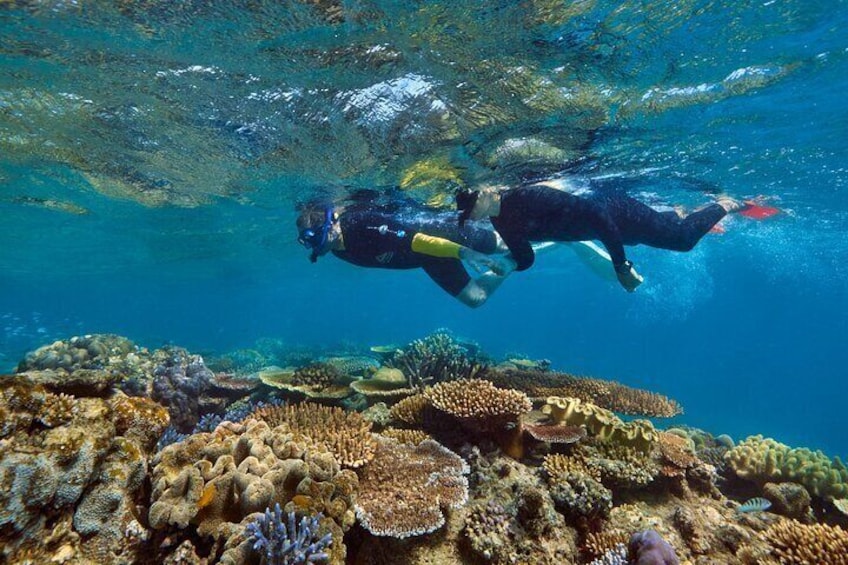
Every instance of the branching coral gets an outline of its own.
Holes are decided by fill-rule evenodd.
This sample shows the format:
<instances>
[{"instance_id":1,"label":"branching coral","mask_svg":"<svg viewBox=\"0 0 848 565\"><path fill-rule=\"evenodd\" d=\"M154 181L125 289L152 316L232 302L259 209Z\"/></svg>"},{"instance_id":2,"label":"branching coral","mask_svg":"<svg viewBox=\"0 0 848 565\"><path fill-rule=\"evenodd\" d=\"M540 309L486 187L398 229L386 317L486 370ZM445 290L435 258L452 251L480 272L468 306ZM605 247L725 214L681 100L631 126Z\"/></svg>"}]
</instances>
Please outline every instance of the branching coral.
<instances>
[{"instance_id":1,"label":"branching coral","mask_svg":"<svg viewBox=\"0 0 848 565\"><path fill-rule=\"evenodd\" d=\"M612 411L634 416L663 417L670 417L683 413L679 403L660 394L623 385L618 382L579 376L566 373L536 370L505 368L488 368L476 376L490 381L499 386L523 391L534 400L541 400L550 396L567 397L574 397Z\"/></svg>"},{"instance_id":2,"label":"branching coral","mask_svg":"<svg viewBox=\"0 0 848 565\"><path fill-rule=\"evenodd\" d=\"M421 339L415 340L403 349L396 352L386 362L387 366L400 369L408 379L409 387L415 389L434 382L441 382L471 378L480 370L479 360L475 359L469 350L453 339L449 333L441 331Z\"/></svg>"},{"instance_id":3,"label":"branching coral","mask_svg":"<svg viewBox=\"0 0 848 565\"><path fill-rule=\"evenodd\" d=\"M298 524L295 512L288 512L286 522L283 521L283 515L278 502L272 512L269 507L262 516L247 525L246 532L254 550L262 554L264 563L268 565L291 565L308 564L326 561L329 557L325 550L332 542L332 534L328 533L321 537L318 536L319 525L321 516L313 517L304 516Z\"/></svg>"},{"instance_id":4,"label":"branching coral","mask_svg":"<svg viewBox=\"0 0 848 565\"><path fill-rule=\"evenodd\" d=\"M423 394L418 394L403 399L391 407L390 414L392 420L401 424L413 426L422 426L428 418L428 410L433 410L428 400Z\"/></svg>"},{"instance_id":5,"label":"branching coral","mask_svg":"<svg viewBox=\"0 0 848 565\"><path fill-rule=\"evenodd\" d=\"M477 379L440 383L425 389L423 394L433 407L461 420L477 422L484 424L489 421L517 421L519 416L531 410L532 404L525 394L518 391L498 388L488 381Z\"/></svg>"},{"instance_id":6,"label":"branching coral","mask_svg":"<svg viewBox=\"0 0 848 565\"><path fill-rule=\"evenodd\" d=\"M831 460L820 451L814 451L804 448L791 448L770 438L758 435L747 438L725 454L725 459L738 476L762 484L769 482L795 482L801 484L813 495L827 500L848 498L848 470L838 457Z\"/></svg>"},{"instance_id":7,"label":"branching coral","mask_svg":"<svg viewBox=\"0 0 848 565\"><path fill-rule=\"evenodd\" d=\"M823 524L806 525L793 520L779 522L771 526L761 534L761 538L771 546L773 555L777 557L780 563L785 565L803 563L835 565L848 565L848 532L837 526L831 526Z\"/></svg>"},{"instance_id":8,"label":"branching coral","mask_svg":"<svg viewBox=\"0 0 848 565\"><path fill-rule=\"evenodd\" d=\"M373 456L375 448L375 441L370 432L372 424L355 412L347 412L337 407L329 407L308 402L281 406L265 406L254 411L251 417L267 422L272 427L283 426L292 432L307 437L311 442L325 446L336 458L340 465L357 468L367 463Z\"/></svg>"},{"instance_id":9,"label":"branching coral","mask_svg":"<svg viewBox=\"0 0 848 565\"><path fill-rule=\"evenodd\" d=\"M400 443L391 439L381 439L374 459L360 471L360 488L356 501L356 514L364 528L376 535L403 538L425 534L440 528L445 520L441 508L448 507L456 508L464 505L468 497L468 483L464 475L470 470L461 458L435 441L427 440L415 446Z\"/></svg>"}]
</instances>

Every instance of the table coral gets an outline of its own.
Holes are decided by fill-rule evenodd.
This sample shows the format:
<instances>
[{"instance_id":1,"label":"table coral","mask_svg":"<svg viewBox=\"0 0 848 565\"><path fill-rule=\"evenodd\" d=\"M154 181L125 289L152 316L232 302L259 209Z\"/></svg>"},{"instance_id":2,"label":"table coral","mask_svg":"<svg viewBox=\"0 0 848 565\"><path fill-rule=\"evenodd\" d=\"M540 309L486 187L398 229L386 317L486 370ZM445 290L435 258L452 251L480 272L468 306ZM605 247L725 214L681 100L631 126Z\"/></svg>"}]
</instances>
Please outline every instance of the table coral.
<instances>
[{"instance_id":1,"label":"table coral","mask_svg":"<svg viewBox=\"0 0 848 565\"><path fill-rule=\"evenodd\" d=\"M468 495L468 482L464 476L469 470L467 464L456 454L432 440L426 440L414 447L391 439L380 439L374 459L360 471L360 487L356 500L356 513L363 527L375 535L403 538L425 534L441 528L445 521L442 508L458 508L466 503Z\"/></svg>"},{"instance_id":2,"label":"table coral","mask_svg":"<svg viewBox=\"0 0 848 565\"><path fill-rule=\"evenodd\" d=\"M268 422L272 427L283 426L292 432L307 437L312 443L324 445L334 455L340 465L356 469L366 464L374 456L375 442L370 432L372 424L356 412L347 412L337 407L329 407L313 403L305 402L280 406L264 406L253 412L250 417Z\"/></svg>"},{"instance_id":3,"label":"table coral","mask_svg":"<svg viewBox=\"0 0 848 565\"><path fill-rule=\"evenodd\" d=\"M618 382L574 375L568 373L534 370L494 367L481 372L476 376L490 381L498 386L520 390L526 393L534 400L542 400L550 396L563 397L574 397L612 411L628 415L654 417L672 417L684 412L678 402L660 394L623 385Z\"/></svg>"}]
</instances>

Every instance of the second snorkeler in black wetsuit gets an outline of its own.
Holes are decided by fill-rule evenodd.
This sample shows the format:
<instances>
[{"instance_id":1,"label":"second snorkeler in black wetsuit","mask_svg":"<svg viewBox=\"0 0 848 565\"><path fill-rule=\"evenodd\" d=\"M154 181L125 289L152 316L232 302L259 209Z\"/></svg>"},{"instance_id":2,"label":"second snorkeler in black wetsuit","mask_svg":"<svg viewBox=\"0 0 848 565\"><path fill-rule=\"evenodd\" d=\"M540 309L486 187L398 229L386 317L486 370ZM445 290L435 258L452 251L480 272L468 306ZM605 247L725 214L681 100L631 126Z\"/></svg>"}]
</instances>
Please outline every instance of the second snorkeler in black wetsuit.
<instances>
[{"instance_id":1,"label":"second snorkeler in black wetsuit","mask_svg":"<svg viewBox=\"0 0 848 565\"><path fill-rule=\"evenodd\" d=\"M592 239L601 241L609 254L617 277L621 285L630 292L634 291L643 280L626 256L623 246L641 244L677 251L689 251L718 222L730 211L737 209L740 205L732 199L721 199L681 218L675 211L660 212L626 195L618 194L586 198L543 185L532 185L499 191L494 189L458 192L456 197L461 226L468 219L477 220L489 217L493 226L503 239L516 263L516 270L526 270L533 264L535 256L531 243L542 241L578 241Z\"/></svg>"},{"instance_id":2,"label":"second snorkeler in black wetsuit","mask_svg":"<svg viewBox=\"0 0 848 565\"><path fill-rule=\"evenodd\" d=\"M355 203L346 207L336 206L330 203L312 203L303 207L297 220L300 243L311 250L310 261L315 262L319 257L331 252L340 259L359 266L389 269L408 269L421 268L444 290L468 306L479 307L496 290L512 266L512 262L491 254L507 250L499 247L499 238L492 230L475 224L459 231L454 213L434 211L407 203L402 205L383 205L375 203ZM473 280L461 261L466 261L478 270L493 269Z\"/></svg>"}]
</instances>

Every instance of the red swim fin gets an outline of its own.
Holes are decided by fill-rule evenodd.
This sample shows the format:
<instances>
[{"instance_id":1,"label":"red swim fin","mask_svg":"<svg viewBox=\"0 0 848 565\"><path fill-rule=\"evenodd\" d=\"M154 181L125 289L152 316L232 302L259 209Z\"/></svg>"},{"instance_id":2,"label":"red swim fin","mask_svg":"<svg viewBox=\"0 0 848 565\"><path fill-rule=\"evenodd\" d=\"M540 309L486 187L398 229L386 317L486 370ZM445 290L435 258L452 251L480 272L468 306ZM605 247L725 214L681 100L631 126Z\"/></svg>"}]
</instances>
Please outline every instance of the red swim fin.
<instances>
[{"instance_id":1,"label":"red swim fin","mask_svg":"<svg viewBox=\"0 0 848 565\"><path fill-rule=\"evenodd\" d=\"M742 216L755 220L763 220L773 216L781 212L779 208L757 204L755 201L747 200L743 209L737 213Z\"/></svg>"}]
</instances>

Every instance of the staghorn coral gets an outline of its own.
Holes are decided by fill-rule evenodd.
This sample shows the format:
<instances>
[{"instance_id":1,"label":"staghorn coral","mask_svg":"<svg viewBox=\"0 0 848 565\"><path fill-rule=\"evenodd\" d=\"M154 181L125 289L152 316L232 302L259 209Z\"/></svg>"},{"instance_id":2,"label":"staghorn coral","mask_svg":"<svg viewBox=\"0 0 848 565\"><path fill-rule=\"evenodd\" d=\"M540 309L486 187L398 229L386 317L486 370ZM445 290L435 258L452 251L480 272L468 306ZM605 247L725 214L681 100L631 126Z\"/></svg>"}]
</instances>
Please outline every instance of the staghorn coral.
<instances>
[{"instance_id":1,"label":"staghorn coral","mask_svg":"<svg viewBox=\"0 0 848 565\"><path fill-rule=\"evenodd\" d=\"M447 331L438 331L422 339L415 340L402 349L395 352L386 362L386 366L400 369L407 378L409 388L417 389L434 382L441 382L471 378L480 370L480 363L469 349L458 342Z\"/></svg>"},{"instance_id":2,"label":"staghorn coral","mask_svg":"<svg viewBox=\"0 0 848 565\"><path fill-rule=\"evenodd\" d=\"M332 543L332 534L328 533L319 538L317 533L321 518L320 514L316 517L303 517L298 525L295 512L288 512L286 522L283 521L283 516L279 503L276 503L273 512L267 507L263 516L248 524L246 532L254 550L262 554L264 563L271 565L287 565L304 564L327 561L328 555L323 550Z\"/></svg>"},{"instance_id":3,"label":"staghorn coral","mask_svg":"<svg viewBox=\"0 0 848 565\"><path fill-rule=\"evenodd\" d=\"M372 424L364 419L358 412L347 412L337 407L330 407L306 402L280 406L266 406L256 409L249 417L265 421L273 427L282 426L294 433L307 437L312 443L322 445L332 453L340 465L355 468L365 465L374 456L375 442L370 432Z\"/></svg>"},{"instance_id":4,"label":"staghorn coral","mask_svg":"<svg viewBox=\"0 0 848 565\"><path fill-rule=\"evenodd\" d=\"M581 426L585 426L591 434L601 440L628 446L648 452L658 438L658 434L649 420L635 420L625 423L610 411L573 397L549 397L542 409L543 413L548 414L554 423Z\"/></svg>"},{"instance_id":5,"label":"staghorn coral","mask_svg":"<svg viewBox=\"0 0 848 565\"><path fill-rule=\"evenodd\" d=\"M591 531L587 533L582 547L583 553L591 559L597 559L602 557L609 552L614 551L621 546L626 546L630 539L630 535L626 531L614 529L597 532Z\"/></svg>"},{"instance_id":6,"label":"staghorn coral","mask_svg":"<svg viewBox=\"0 0 848 565\"><path fill-rule=\"evenodd\" d=\"M627 548L625 544L619 544L602 555L590 562L589 565L629 565L629 561L627 555Z\"/></svg>"},{"instance_id":7,"label":"staghorn coral","mask_svg":"<svg viewBox=\"0 0 848 565\"><path fill-rule=\"evenodd\" d=\"M364 528L375 535L403 538L425 534L440 528L445 522L442 508L456 508L464 505L468 497L468 482L464 476L469 470L467 464L456 454L432 440L426 440L414 447L391 439L380 439L374 459L360 471L359 491L356 500L356 514Z\"/></svg>"},{"instance_id":8,"label":"staghorn coral","mask_svg":"<svg viewBox=\"0 0 848 565\"><path fill-rule=\"evenodd\" d=\"M611 411L629 415L653 417L672 417L682 413L682 409L678 402L656 393L628 387L617 382L579 376L557 372L498 367L485 369L475 376L490 381L497 386L523 391L534 400L542 400L550 396L561 397L573 397Z\"/></svg>"},{"instance_id":9,"label":"staghorn coral","mask_svg":"<svg viewBox=\"0 0 848 565\"><path fill-rule=\"evenodd\" d=\"M728 464L739 477L761 484L768 482L793 482L803 485L812 495L828 500L848 498L848 470L838 457L831 460L820 451L814 451L804 448L791 448L770 438L757 435L747 438L731 449L725 455L725 459Z\"/></svg>"},{"instance_id":10,"label":"staghorn coral","mask_svg":"<svg viewBox=\"0 0 848 565\"><path fill-rule=\"evenodd\" d=\"M773 556L777 558L780 564L808 564L848 565L848 532L837 526L831 526L823 524L806 525L793 520L779 522L772 525L760 534L760 538L771 546Z\"/></svg>"}]
</instances>

